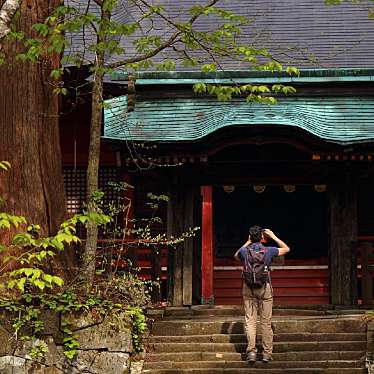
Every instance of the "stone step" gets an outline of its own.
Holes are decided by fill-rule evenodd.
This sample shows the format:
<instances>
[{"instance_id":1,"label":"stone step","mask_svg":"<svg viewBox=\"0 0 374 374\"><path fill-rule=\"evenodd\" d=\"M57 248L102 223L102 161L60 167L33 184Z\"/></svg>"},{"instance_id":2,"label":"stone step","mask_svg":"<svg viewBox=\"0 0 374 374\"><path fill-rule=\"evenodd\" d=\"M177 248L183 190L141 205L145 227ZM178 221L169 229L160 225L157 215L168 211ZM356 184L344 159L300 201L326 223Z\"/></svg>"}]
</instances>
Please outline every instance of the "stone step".
<instances>
[{"instance_id":1,"label":"stone step","mask_svg":"<svg viewBox=\"0 0 374 374\"><path fill-rule=\"evenodd\" d=\"M200 316L233 316L233 317L244 314L243 305L195 305L191 307L176 307L156 308L150 309L146 312L150 317L158 319L161 318L167 319L180 318L196 318ZM273 316L319 316L330 315L359 314L365 313L368 309L360 308L351 309L348 307L336 307L334 308L330 305L297 305L295 306L274 306L273 311Z\"/></svg>"},{"instance_id":2,"label":"stone step","mask_svg":"<svg viewBox=\"0 0 374 374\"><path fill-rule=\"evenodd\" d=\"M206 361L214 361L218 362L231 361L241 361L245 360L245 356L243 353L233 352L184 352L162 353L152 353L147 356L147 361L152 362L165 362L169 361L171 362ZM280 353L274 353L273 356L275 361L312 361L319 360L317 361L334 360L364 360L366 352L363 350L358 351L318 351L308 352L292 351Z\"/></svg>"},{"instance_id":3,"label":"stone step","mask_svg":"<svg viewBox=\"0 0 374 374\"><path fill-rule=\"evenodd\" d=\"M263 368L301 368L305 367L310 368L361 368L365 365L361 361L345 360L333 360L329 361L272 361L266 364L259 361L250 365L245 361L199 361L177 362L172 362L168 361L164 362L144 362L144 369L170 369L203 368Z\"/></svg>"},{"instance_id":4,"label":"stone step","mask_svg":"<svg viewBox=\"0 0 374 374\"><path fill-rule=\"evenodd\" d=\"M168 336L172 333L179 336L184 335L238 334L244 334L244 323L243 319L230 319L224 318L220 319L216 318L203 321L201 320L192 320L157 321L153 324L152 331L152 335ZM305 332L309 333L362 332L366 332L366 325L362 318L349 318L345 317L337 318L297 318L293 319L290 317L286 319L273 320L272 326L275 333L296 333Z\"/></svg>"},{"instance_id":5,"label":"stone step","mask_svg":"<svg viewBox=\"0 0 374 374\"><path fill-rule=\"evenodd\" d=\"M147 369L143 370L143 373L152 374L245 374L257 374L261 373L268 374L363 374L367 373L366 368L269 368L262 369L260 368L250 368L200 368L192 369L194 368L186 369Z\"/></svg>"},{"instance_id":6,"label":"stone step","mask_svg":"<svg viewBox=\"0 0 374 374\"><path fill-rule=\"evenodd\" d=\"M153 343L149 345L149 350L156 353L179 352L245 352L248 343L178 343L172 342L174 343ZM292 351L296 352L307 351L334 351L338 350L343 351L358 351L366 349L366 341L326 342L321 342L315 341L313 342L274 342L274 352L279 353Z\"/></svg>"},{"instance_id":7,"label":"stone step","mask_svg":"<svg viewBox=\"0 0 374 374\"><path fill-rule=\"evenodd\" d=\"M247 339L245 334L213 334L211 335L193 335L171 336L151 336L147 339L149 343L164 343L162 342L171 343L173 342L178 343L206 343L210 342L215 343L245 343ZM366 333L351 333L347 332L341 333L311 333L305 332L303 333L290 333L274 334L274 342L308 341L366 341ZM261 339L261 335L257 337L260 342Z\"/></svg>"},{"instance_id":8,"label":"stone step","mask_svg":"<svg viewBox=\"0 0 374 374\"><path fill-rule=\"evenodd\" d=\"M236 316L244 314L244 308L240 305L235 306L219 306L199 308L195 307L189 308L166 308L163 312L163 318L165 319L182 318L180 317L187 318L189 317L194 318L201 316ZM283 309L273 308L273 316L323 316L332 313L336 314L336 311L328 310L301 309L291 308Z\"/></svg>"}]
</instances>

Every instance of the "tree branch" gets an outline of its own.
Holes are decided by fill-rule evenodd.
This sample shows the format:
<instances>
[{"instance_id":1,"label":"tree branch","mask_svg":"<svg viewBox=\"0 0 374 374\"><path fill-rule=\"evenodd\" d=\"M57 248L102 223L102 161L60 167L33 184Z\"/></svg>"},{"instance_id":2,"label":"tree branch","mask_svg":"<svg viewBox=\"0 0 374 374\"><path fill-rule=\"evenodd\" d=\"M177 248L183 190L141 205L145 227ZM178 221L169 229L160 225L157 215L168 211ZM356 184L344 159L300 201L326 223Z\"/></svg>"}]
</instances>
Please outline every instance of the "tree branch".
<instances>
[{"instance_id":1,"label":"tree branch","mask_svg":"<svg viewBox=\"0 0 374 374\"><path fill-rule=\"evenodd\" d=\"M176 23L166 16L159 12L154 12L168 23L173 26L173 27L178 29L179 27ZM204 6L203 9L207 9L213 6L221 0L210 0L209 3ZM202 14L198 14L193 16L189 19L188 23L192 25ZM153 7L145 0L140 0L141 3L147 7L151 9Z\"/></svg>"},{"instance_id":2,"label":"tree branch","mask_svg":"<svg viewBox=\"0 0 374 374\"><path fill-rule=\"evenodd\" d=\"M147 53L137 56L106 65L106 68L114 69L128 64L144 61L153 57L159 53L163 50L171 46L176 40L179 36L183 34L183 31L179 30L179 26L174 22L159 12L155 13L176 29L178 30L167 40L158 47L151 51ZM208 4L203 8L205 9L215 5L219 0L210 0ZM188 23L192 24L198 19L201 14L195 15L191 17ZM148 2L144 0L140 0L146 7L151 8L151 6Z\"/></svg>"},{"instance_id":3,"label":"tree branch","mask_svg":"<svg viewBox=\"0 0 374 374\"><path fill-rule=\"evenodd\" d=\"M6 0L0 10L0 40L4 38L11 30L10 25L13 18L15 14L19 8L21 4L22 0Z\"/></svg>"},{"instance_id":4,"label":"tree branch","mask_svg":"<svg viewBox=\"0 0 374 374\"><path fill-rule=\"evenodd\" d=\"M182 33L183 32L179 31L175 33L167 40L158 47L151 51L147 53L120 61L105 65L106 68L109 68L114 69L125 65L142 61L144 61L153 57L163 50L171 46Z\"/></svg>"}]
</instances>

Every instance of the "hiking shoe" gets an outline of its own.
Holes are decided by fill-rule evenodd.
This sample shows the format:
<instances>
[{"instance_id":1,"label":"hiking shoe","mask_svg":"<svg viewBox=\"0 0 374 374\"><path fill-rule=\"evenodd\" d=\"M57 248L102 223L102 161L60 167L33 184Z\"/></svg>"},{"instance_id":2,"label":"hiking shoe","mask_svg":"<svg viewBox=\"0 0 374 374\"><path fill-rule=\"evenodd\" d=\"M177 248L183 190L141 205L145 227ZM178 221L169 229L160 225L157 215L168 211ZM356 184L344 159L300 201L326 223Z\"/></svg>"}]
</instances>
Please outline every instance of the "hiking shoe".
<instances>
[{"instance_id":1,"label":"hiking shoe","mask_svg":"<svg viewBox=\"0 0 374 374\"><path fill-rule=\"evenodd\" d=\"M265 353L263 353L263 356L262 361L265 363L267 363L272 360L272 358L271 354Z\"/></svg>"},{"instance_id":2,"label":"hiking shoe","mask_svg":"<svg viewBox=\"0 0 374 374\"><path fill-rule=\"evenodd\" d=\"M248 352L247 355L247 361L250 363L254 363L256 360L256 352L250 351L252 352Z\"/></svg>"}]
</instances>

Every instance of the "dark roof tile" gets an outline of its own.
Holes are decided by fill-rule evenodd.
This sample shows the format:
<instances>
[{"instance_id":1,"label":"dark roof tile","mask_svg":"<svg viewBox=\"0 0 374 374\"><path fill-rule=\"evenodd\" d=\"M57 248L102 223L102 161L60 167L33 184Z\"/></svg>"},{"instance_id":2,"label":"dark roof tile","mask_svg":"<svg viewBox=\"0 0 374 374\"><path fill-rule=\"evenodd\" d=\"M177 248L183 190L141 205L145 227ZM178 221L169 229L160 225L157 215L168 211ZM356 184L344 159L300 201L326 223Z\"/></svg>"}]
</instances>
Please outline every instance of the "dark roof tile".
<instances>
[{"instance_id":1,"label":"dark roof tile","mask_svg":"<svg viewBox=\"0 0 374 374\"><path fill-rule=\"evenodd\" d=\"M368 18L368 4L357 5L348 2L338 6L326 6L323 0L221 0L218 5L235 13L253 19L252 23L244 28L240 40L244 43L256 46L269 48L276 57L289 64L293 64L301 68L359 68L372 67L374 59L374 22ZM91 29L87 27L84 34L67 35L72 45L64 52L69 55L72 51L84 53L86 60L93 60L93 54L88 51L88 46L94 37ZM174 19L183 20L188 18L187 10L193 5L202 2L195 0L161 0L156 2L164 4L167 14ZM120 0L119 5L113 15L113 19L119 22L132 22L138 18L140 11L130 0ZM166 36L170 34L170 28L158 17L154 17L153 30L157 35ZM137 32L134 36L121 38L121 45L131 57L134 53L133 42L141 33ZM229 60L222 62L223 67L229 70L248 69L248 65ZM216 21L213 16L200 21L196 24L202 31L211 29ZM160 62L166 58L171 58L177 56L173 50L165 50L155 58L155 62ZM85 9L87 2L83 0L66 0L68 4ZM151 23L148 21L143 24L143 32L147 33ZM92 1L90 11L98 12L96 5ZM118 60L117 56L111 58L111 62ZM184 69L179 65L178 70Z\"/></svg>"}]
</instances>

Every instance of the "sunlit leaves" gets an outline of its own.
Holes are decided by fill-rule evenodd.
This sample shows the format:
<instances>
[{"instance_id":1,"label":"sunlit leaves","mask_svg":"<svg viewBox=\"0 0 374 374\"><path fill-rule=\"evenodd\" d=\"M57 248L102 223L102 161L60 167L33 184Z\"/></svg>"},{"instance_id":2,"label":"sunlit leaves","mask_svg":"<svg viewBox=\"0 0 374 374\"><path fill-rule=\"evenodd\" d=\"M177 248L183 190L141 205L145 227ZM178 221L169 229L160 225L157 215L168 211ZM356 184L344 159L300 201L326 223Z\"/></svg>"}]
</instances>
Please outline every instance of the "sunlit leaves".
<instances>
[{"instance_id":1,"label":"sunlit leaves","mask_svg":"<svg viewBox=\"0 0 374 374\"><path fill-rule=\"evenodd\" d=\"M300 70L298 68L294 67L287 67L286 70L286 72L290 75L300 76Z\"/></svg>"},{"instance_id":2,"label":"sunlit leaves","mask_svg":"<svg viewBox=\"0 0 374 374\"><path fill-rule=\"evenodd\" d=\"M118 0L103 0L103 4L102 7L103 11L112 12L114 9L118 2Z\"/></svg>"},{"instance_id":3,"label":"sunlit leaves","mask_svg":"<svg viewBox=\"0 0 374 374\"><path fill-rule=\"evenodd\" d=\"M17 228L22 224L26 224L27 222L25 218L24 217L12 215L4 212L0 212L0 229L10 229L13 225L16 229Z\"/></svg>"},{"instance_id":4,"label":"sunlit leaves","mask_svg":"<svg viewBox=\"0 0 374 374\"><path fill-rule=\"evenodd\" d=\"M66 88L64 87L57 87L53 89L53 93L57 95L61 94L63 95L67 95L67 91L68 92Z\"/></svg>"},{"instance_id":5,"label":"sunlit leaves","mask_svg":"<svg viewBox=\"0 0 374 374\"><path fill-rule=\"evenodd\" d=\"M328 5L337 5L341 4L344 0L325 0L325 4Z\"/></svg>"},{"instance_id":6,"label":"sunlit leaves","mask_svg":"<svg viewBox=\"0 0 374 374\"><path fill-rule=\"evenodd\" d=\"M39 268L29 267L25 267L9 272L9 279L6 284L9 289L18 288L21 292L25 292L25 285L33 287L37 287L38 289L43 290L46 288L51 288L55 285L59 287L62 287L64 283L63 279L57 276L51 275L46 273Z\"/></svg>"},{"instance_id":7,"label":"sunlit leaves","mask_svg":"<svg viewBox=\"0 0 374 374\"><path fill-rule=\"evenodd\" d=\"M55 80L57 80L61 78L63 74L63 69L61 68L57 69L53 69L50 74L50 77Z\"/></svg>"},{"instance_id":8,"label":"sunlit leaves","mask_svg":"<svg viewBox=\"0 0 374 374\"><path fill-rule=\"evenodd\" d=\"M119 4L118 0L105 0L96 4L101 8L101 12L97 12L91 7L82 9L60 5L44 21L32 25L38 37L28 38L12 29L12 37L23 41L26 50L17 56L19 60L36 62L45 55L55 53L60 54L68 45L66 35L70 33L83 33L87 30L96 37L85 40L85 50L92 54L71 51L70 55L62 56L61 65L50 72L55 94L67 95L68 93L62 82L64 66L73 64L79 67L86 62L87 55L104 55L113 62L113 56L120 56L120 62L116 62L115 68L121 66L130 71L144 70L173 71L177 69L177 62L185 67L200 67L201 71L208 74L222 69L226 60L234 60L252 70L275 72L285 72L290 75L298 76L300 73L296 67L283 67L281 63L275 59L267 49L241 43L242 26L252 22L245 17L240 16L218 6L194 5L189 11L189 16L183 20L170 18L165 8L156 4L142 3L142 15L138 18L119 22L110 16ZM274 94L285 94L294 93L291 88L272 88L265 85L245 85L241 89L234 81L232 85L214 86L195 85L194 92L215 96L222 101L227 101L235 97L241 97L258 102L272 103L276 100L268 98ZM94 64L91 60L90 72L97 75L111 74L114 65L110 63ZM208 31L204 31L195 25L197 18L213 17L216 22L212 23L213 27ZM168 31L164 34L154 32L153 27L144 29L161 19ZM152 58L163 51L169 51L173 48L172 57L156 61ZM130 37L133 48L126 46L126 51L121 40L121 36ZM174 39L169 39L174 32L178 36Z\"/></svg>"},{"instance_id":9,"label":"sunlit leaves","mask_svg":"<svg viewBox=\"0 0 374 374\"><path fill-rule=\"evenodd\" d=\"M44 266L48 260L54 258L57 252L64 250L66 246L79 243L80 239L76 234L76 228L77 224L81 224L85 225L89 222L93 222L98 225L105 225L111 221L111 217L103 214L99 208L87 214L78 214L67 220L61 224L60 229L55 235L47 237L40 236L41 229L40 225L30 224L28 226L25 217L12 215L5 212L0 212L0 230L7 230L13 227L18 229L18 232L13 235L10 246L1 245L0 250L3 252L2 261L4 268L11 262L12 268L16 267L16 269L2 274L7 288L11 290L16 289L22 293L29 289L35 288L42 291L47 288L59 287L63 287L63 280L57 275L45 273ZM99 202L103 195L101 191L97 191L94 195L94 200ZM6 162L2 162L5 169L9 168L10 164ZM10 254L17 248L17 255Z\"/></svg>"},{"instance_id":10,"label":"sunlit leaves","mask_svg":"<svg viewBox=\"0 0 374 374\"><path fill-rule=\"evenodd\" d=\"M201 70L202 72L207 73L213 72L217 71L217 64L213 63L211 64L206 64L202 65Z\"/></svg>"},{"instance_id":11,"label":"sunlit leaves","mask_svg":"<svg viewBox=\"0 0 374 374\"><path fill-rule=\"evenodd\" d=\"M39 34L43 36L47 36L49 32L49 29L47 24L43 23L37 23L33 25L32 28L36 30Z\"/></svg>"},{"instance_id":12,"label":"sunlit leaves","mask_svg":"<svg viewBox=\"0 0 374 374\"><path fill-rule=\"evenodd\" d=\"M160 47L162 40L160 36L152 35L150 36L139 37L134 43L137 52L141 53L145 53L151 51L152 49Z\"/></svg>"},{"instance_id":13,"label":"sunlit leaves","mask_svg":"<svg viewBox=\"0 0 374 374\"><path fill-rule=\"evenodd\" d=\"M291 86L281 85L282 84L270 85L242 84L243 85L216 85L199 82L193 86L194 92L198 94L203 94L215 96L221 101L229 101L234 97L245 97L248 102L256 102L266 104L274 104L278 101L271 95L288 94L292 94L296 92L296 89Z\"/></svg>"},{"instance_id":14,"label":"sunlit leaves","mask_svg":"<svg viewBox=\"0 0 374 374\"><path fill-rule=\"evenodd\" d=\"M10 162L6 161L0 161L0 169L7 171L11 168L11 166Z\"/></svg>"},{"instance_id":15,"label":"sunlit leaves","mask_svg":"<svg viewBox=\"0 0 374 374\"><path fill-rule=\"evenodd\" d=\"M245 24L249 22L247 18L242 16L235 15L235 14L227 10L218 7L212 6L194 5L190 10L190 14L196 17L198 17L202 15L207 16L211 15L212 14L216 15L220 18L241 24Z\"/></svg>"}]
</instances>

